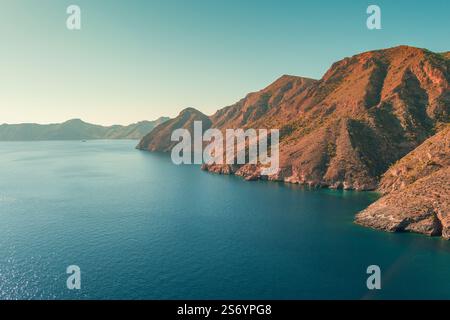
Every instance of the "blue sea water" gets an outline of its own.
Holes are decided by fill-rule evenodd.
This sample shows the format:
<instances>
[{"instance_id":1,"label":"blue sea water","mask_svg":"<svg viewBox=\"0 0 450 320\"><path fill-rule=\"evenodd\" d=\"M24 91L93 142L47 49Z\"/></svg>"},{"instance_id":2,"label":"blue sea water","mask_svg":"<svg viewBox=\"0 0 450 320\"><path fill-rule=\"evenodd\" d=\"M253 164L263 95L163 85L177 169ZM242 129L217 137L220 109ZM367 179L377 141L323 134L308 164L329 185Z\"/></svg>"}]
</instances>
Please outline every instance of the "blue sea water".
<instances>
[{"instance_id":1,"label":"blue sea water","mask_svg":"<svg viewBox=\"0 0 450 320\"><path fill-rule=\"evenodd\" d=\"M450 242L409 234L389 234L371 230L352 224L354 215L377 198L377 194L324 190L310 190L294 185L265 182L246 182L237 177L213 175L200 170L198 166L174 166L168 155L149 153L135 150L136 141L74 141L70 142L22 142L0 143L0 299L311 299L450 298ZM382 272L382 290L369 291L366 286L368 265L379 265ZM66 267L77 264L81 269L81 290L68 290L66 286Z\"/></svg>"}]
</instances>

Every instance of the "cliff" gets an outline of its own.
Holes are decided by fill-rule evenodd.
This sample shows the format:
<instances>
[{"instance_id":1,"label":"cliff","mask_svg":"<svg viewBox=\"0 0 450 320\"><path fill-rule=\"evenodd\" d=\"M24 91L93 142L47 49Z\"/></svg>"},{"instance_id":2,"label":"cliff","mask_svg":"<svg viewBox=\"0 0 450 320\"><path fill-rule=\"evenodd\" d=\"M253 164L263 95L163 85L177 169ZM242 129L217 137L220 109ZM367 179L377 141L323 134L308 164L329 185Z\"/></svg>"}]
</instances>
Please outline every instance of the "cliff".
<instances>
[{"instance_id":1,"label":"cliff","mask_svg":"<svg viewBox=\"0 0 450 320\"><path fill-rule=\"evenodd\" d=\"M420 233L433 236L441 236L446 239L450 239L450 127L448 126L437 134L426 141L416 149L403 158L387 171L381 181L379 191L386 195L357 215L356 223L373 228L391 232L401 232L406 231Z\"/></svg>"}]
</instances>

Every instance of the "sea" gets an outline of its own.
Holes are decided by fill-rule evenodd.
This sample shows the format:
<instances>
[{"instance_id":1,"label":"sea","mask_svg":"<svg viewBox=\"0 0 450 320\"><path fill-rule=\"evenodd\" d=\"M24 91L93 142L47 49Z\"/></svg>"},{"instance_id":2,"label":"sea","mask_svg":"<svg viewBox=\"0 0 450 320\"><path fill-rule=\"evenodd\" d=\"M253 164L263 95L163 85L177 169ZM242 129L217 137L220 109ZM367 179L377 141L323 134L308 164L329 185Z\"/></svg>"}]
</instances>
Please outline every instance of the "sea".
<instances>
[{"instance_id":1,"label":"sea","mask_svg":"<svg viewBox=\"0 0 450 320\"><path fill-rule=\"evenodd\" d=\"M0 299L302 299L450 299L450 242L441 239L406 233L391 234L365 228L353 223L355 215L380 197L377 193L307 188L302 186L275 182L247 182L238 177L217 175L205 172L195 165L173 165L170 155L136 150L137 140L100 140L90 141L0 142ZM372 274L370 266L379 266L380 289L370 290L367 283ZM71 265L79 268L79 289L68 286Z\"/></svg>"}]
</instances>

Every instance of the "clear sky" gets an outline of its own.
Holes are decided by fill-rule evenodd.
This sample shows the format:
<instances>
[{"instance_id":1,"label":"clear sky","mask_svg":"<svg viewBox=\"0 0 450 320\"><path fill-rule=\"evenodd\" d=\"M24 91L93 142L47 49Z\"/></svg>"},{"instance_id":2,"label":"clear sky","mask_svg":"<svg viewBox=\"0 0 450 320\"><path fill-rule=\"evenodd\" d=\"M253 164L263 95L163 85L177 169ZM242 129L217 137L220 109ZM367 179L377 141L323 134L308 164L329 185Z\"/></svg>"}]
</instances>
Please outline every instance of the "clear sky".
<instances>
[{"instance_id":1,"label":"clear sky","mask_svg":"<svg viewBox=\"0 0 450 320\"><path fill-rule=\"evenodd\" d=\"M247 93L261 89L283 74L320 78L333 62L360 52L404 44L426 48L438 52L450 50L450 0L415 1L411 0L345 0L341 1L309 0L69 0L0 0L0 123L36 122L41 123L61 122L73 118L101 124L125 124L161 116L176 116L184 107L194 107L208 114L237 101ZM82 31L69 31L66 27L66 9L71 3L81 6ZM382 12L382 30L368 30L366 26L366 10L369 4L380 5Z\"/></svg>"}]
</instances>

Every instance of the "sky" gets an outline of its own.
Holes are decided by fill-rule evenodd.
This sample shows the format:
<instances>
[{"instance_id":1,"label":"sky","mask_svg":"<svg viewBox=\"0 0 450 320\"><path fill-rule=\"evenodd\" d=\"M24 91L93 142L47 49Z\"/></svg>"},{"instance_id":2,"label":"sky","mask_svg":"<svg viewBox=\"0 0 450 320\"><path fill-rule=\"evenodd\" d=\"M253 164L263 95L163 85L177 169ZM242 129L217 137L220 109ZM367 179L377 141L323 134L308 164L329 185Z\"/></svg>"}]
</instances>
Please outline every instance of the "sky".
<instances>
[{"instance_id":1,"label":"sky","mask_svg":"<svg viewBox=\"0 0 450 320\"><path fill-rule=\"evenodd\" d=\"M449 0L371 0L308 0L28 0L0 0L0 123L54 123L76 118L103 125L124 124L166 116L174 117L185 107L194 107L208 115L243 98L247 93L260 90L284 74L288 74L320 79L333 62L361 52L404 44L441 52L450 50L450 20L448 16L450 5ZM367 7L373 3L381 8L382 30L370 30L366 27ZM67 7L74 4L81 8L81 30L71 31L66 28Z\"/></svg>"}]
</instances>

